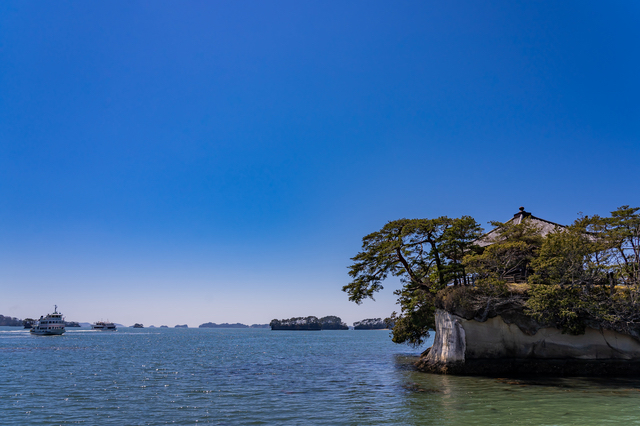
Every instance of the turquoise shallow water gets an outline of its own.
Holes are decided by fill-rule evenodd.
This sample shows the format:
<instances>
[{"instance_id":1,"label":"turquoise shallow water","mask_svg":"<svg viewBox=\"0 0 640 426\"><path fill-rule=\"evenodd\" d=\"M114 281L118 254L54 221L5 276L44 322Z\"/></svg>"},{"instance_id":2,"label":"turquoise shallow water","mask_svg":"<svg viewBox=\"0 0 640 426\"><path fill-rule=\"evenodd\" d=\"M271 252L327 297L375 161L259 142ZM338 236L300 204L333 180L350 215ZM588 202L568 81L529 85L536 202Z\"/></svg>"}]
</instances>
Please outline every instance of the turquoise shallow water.
<instances>
[{"instance_id":1,"label":"turquoise shallow water","mask_svg":"<svg viewBox=\"0 0 640 426\"><path fill-rule=\"evenodd\" d=\"M0 328L0 425L37 425L81 424L92 425L158 425L163 424L276 425L372 425L381 424L414 425L573 425L640 424L640 381L635 379L601 380L573 379L554 380L477 378L428 375L412 370L417 351L391 343L387 331L329 331L315 332L273 331L261 329L121 329L116 332L71 330L62 336L47 337L33 336L16 328Z\"/></svg>"}]
</instances>

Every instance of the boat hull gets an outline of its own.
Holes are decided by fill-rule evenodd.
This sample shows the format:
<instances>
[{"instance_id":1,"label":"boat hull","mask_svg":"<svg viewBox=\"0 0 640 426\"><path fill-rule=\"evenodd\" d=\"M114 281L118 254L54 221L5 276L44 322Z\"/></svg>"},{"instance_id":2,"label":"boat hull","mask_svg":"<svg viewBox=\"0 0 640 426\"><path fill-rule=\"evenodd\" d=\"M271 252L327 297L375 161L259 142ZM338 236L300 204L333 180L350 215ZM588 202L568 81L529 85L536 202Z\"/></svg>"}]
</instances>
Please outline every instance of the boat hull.
<instances>
[{"instance_id":1,"label":"boat hull","mask_svg":"<svg viewBox=\"0 0 640 426\"><path fill-rule=\"evenodd\" d=\"M41 329L33 328L31 329L30 330L30 334L37 335L44 335L42 336L51 335L61 335L66 331L63 329Z\"/></svg>"},{"instance_id":2,"label":"boat hull","mask_svg":"<svg viewBox=\"0 0 640 426\"><path fill-rule=\"evenodd\" d=\"M95 324L92 324L92 328L93 330L104 331L116 331L117 327L112 323L103 323L99 322Z\"/></svg>"}]
</instances>

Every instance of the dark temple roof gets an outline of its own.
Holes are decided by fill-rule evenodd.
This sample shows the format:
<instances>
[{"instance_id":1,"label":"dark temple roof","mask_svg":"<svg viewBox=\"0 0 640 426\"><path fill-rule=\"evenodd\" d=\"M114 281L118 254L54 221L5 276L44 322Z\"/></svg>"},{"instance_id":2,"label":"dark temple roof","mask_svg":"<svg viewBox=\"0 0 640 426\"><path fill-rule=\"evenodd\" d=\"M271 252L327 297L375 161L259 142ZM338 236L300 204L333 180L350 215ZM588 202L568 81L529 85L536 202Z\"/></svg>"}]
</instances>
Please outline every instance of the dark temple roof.
<instances>
[{"instance_id":1,"label":"dark temple roof","mask_svg":"<svg viewBox=\"0 0 640 426\"><path fill-rule=\"evenodd\" d=\"M525 211L524 207L520 207L518 212L508 221L506 223L520 224L527 217L530 223L538 227L541 231L542 236L545 236L550 233L555 231L559 228L565 228L565 226L543 219L534 216L529 212ZM499 238L499 228L495 228L478 239L476 242L479 246L484 247L495 243Z\"/></svg>"}]
</instances>

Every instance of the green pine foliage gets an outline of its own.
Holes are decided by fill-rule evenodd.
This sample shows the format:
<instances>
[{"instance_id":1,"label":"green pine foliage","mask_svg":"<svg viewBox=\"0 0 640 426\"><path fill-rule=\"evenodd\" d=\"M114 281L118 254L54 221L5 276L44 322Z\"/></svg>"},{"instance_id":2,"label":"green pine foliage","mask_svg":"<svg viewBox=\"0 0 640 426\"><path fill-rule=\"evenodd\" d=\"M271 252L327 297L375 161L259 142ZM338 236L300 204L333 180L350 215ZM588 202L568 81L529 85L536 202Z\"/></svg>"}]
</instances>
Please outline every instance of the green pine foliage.
<instances>
[{"instance_id":1,"label":"green pine foliage","mask_svg":"<svg viewBox=\"0 0 640 426\"><path fill-rule=\"evenodd\" d=\"M635 335L640 324L640 218L639 209L622 206L607 217L596 216L579 218L574 224L559 232L550 234L545 238L538 257L531 263L534 273L529 279L530 286L527 307L528 314L541 321L555 325L572 334L582 334L587 326L601 327Z\"/></svg>"},{"instance_id":2,"label":"green pine foliage","mask_svg":"<svg viewBox=\"0 0 640 426\"><path fill-rule=\"evenodd\" d=\"M395 323L393 330L393 340L398 343L406 343L417 346L423 343L434 323L435 303L435 294L451 283L458 285L468 284L468 275L462 260L466 253L475 251L478 247L473 243L482 233L482 229L473 218L466 216L454 219L442 217L435 219L402 219L389 222L379 231L369 234L363 238L362 250L354 258L349 273L352 278L351 282L343 287L350 300L360 304L367 298L373 299L375 293L383 289L382 282L389 276L400 277L403 287L395 292L401 309L400 313L393 313L389 320Z\"/></svg>"}]
</instances>

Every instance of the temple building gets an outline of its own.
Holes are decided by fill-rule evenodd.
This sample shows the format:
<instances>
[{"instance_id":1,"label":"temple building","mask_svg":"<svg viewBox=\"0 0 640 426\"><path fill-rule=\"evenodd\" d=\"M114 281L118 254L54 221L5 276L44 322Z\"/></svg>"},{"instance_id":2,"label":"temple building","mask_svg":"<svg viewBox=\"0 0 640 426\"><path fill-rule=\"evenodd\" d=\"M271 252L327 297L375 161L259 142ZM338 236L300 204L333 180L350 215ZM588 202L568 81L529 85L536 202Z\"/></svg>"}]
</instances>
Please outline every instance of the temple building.
<instances>
[{"instance_id":1,"label":"temple building","mask_svg":"<svg viewBox=\"0 0 640 426\"><path fill-rule=\"evenodd\" d=\"M514 215L506 224L520 225L525 221L530 225L534 226L540 230L540 235L544 237L550 233L558 231L565 228L565 226L534 216L529 212L525 211L524 207L520 207L519 212ZM509 269L505 271L502 277L506 282L515 283L521 283L526 282L527 278L531 271L528 264L518 262ZM485 234L476 241L476 244L481 247L487 247L499 241L501 237L500 226ZM474 276L471 281L475 281Z\"/></svg>"},{"instance_id":2,"label":"temple building","mask_svg":"<svg viewBox=\"0 0 640 426\"><path fill-rule=\"evenodd\" d=\"M528 222L541 230L541 235L545 236L550 233L565 228L565 226L543 219L533 216L530 212L526 212L524 207L520 207L519 212L513 215L513 218L506 222L508 224L513 224L517 225L522 223L526 218L531 222ZM478 239L476 243L482 247L488 246L498 241L500 236L500 228L495 228Z\"/></svg>"}]
</instances>

